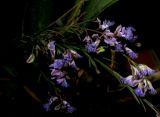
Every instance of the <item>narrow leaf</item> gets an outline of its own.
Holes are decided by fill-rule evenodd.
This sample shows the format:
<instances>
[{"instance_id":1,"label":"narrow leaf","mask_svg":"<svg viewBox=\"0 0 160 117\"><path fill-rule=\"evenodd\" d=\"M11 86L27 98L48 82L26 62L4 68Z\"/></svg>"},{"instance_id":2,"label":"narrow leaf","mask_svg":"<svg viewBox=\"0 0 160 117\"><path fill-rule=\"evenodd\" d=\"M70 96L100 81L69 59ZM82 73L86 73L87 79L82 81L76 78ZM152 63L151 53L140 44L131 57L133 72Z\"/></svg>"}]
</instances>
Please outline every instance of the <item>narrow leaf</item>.
<instances>
[{"instance_id":1,"label":"narrow leaf","mask_svg":"<svg viewBox=\"0 0 160 117\"><path fill-rule=\"evenodd\" d=\"M32 53L32 55L31 53L29 57L26 61L26 63L33 63L35 59L35 55Z\"/></svg>"},{"instance_id":2,"label":"narrow leaf","mask_svg":"<svg viewBox=\"0 0 160 117\"><path fill-rule=\"evenodd\" d=\"M29 95L38 102L41 103L42 103L40 99L36 96L37 95L26 86L24 86L24 88Z\"/></svg>"},{"instance_id":3,"label":"narrow leaf","mask_svg":"<svg viewBox=\"0 0 160 117\"><path fill-rule=\"evenodd\" d=\"M140 102L134 91L130 86L126 86L130 91L137 102L140 104Z\"/></svg>"},{"instance_id":4,"label":"narrow leaf","mask_svg":"<svg viewBox=\"0 0 160 117\"><path fill-rule=\"evenodd\" d=\"M142 100L143 99L139 99L140 103L141 103L144 110L146 113L146 108Z\"/></svg>"},{"instance_id":5,"label":"narrow leaf","mask_svg":"<svg viewBox=\"0 0 160 117\"><path fill-rule=\"evenodd\" d=\"M121 83L121 80L120 79L122 76L113 70L105 64L99 60L95 58L93 59L97 62L104 68L113 76Z\"/></svg>"},{"instance_id":6,"label":"narrow leaf","mask_svg":"<svg viewBox=\"0 0 160 117\"><path fill-rule=\"evenodd\" d=\"M146 99L143 99L144 102L153 110L158 114L160 113L158 109L150 102Z\"/></svg>"}]
</instances>

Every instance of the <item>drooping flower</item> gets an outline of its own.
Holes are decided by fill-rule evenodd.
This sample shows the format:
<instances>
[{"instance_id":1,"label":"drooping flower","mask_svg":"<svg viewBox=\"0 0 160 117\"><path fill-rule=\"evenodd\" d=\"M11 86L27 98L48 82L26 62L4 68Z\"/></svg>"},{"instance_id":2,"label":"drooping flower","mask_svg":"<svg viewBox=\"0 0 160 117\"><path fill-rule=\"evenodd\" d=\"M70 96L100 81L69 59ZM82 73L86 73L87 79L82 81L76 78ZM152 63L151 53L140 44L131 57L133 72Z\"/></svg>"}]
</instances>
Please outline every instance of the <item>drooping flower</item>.
<instances>
[{"instance_id":1,"label":"drooping flower","mask_svg":"<svg viewBox=\"0 0 160 117\"><path fill-rule=\"evenodd\" d=\"M44 110L48 112L49 110L50 112L50 104L48 103L47 103L43 104L43 106Z\"/></svg>"},{"instance_id":2,"label":"drooping flower","mask_svg":"<svg viewBox=\"0 0 160 117\"><path fill-rule=\"evenodd\" d=\"M132 27L121 27L119 31L119 36L120 36L128 40L133 42L135 40L135 36L133 34L134 31L137 31Z\"/></svg>"},{"instance_id":3,"label":"drooping flower","mask_svg":"<svg viewBox=\"0 0 160 117\"><path fill-rule=\"evenodd\" d=\"M55 69L61 69L62 68L64 64L64 60L62 59L55 59L53 63L54 64L52 64L48 67L53 67Z\"/></svg>"},{"instance_id":4,"label":"drooping flower","mask_svg":"<svg viewBox=\"0 0 160 117\"><path fill-rule=\"evenodd\" d=\"M123 52L123 50L124 52L123 47L121 43L119 43L115 45L115 51L118 52Z\"/></svg>"},{"instance_id":5,"label":"drooping flower","mask_svg":"<svg viewBox=\"0 0 160 117\"><path fill-rule=\"evenodd\" d=\"M67 88L69 85L66 80L65 78L57 78L56 81L58 85L59 83L62 87Z\"/></svg>"},{"instance_id":6,"label":"drooping flower","mask_svg":"<svg viewBox=\"0 0 160 117\"><path fill-rule=\"evenodd\" d=\"M97 47L95 43L93 42L91 43L87 43L86 47L85 45L86 50L90 53L91 52L96 52L97 51Z\"/></svg>"},{"instance_id":7,"label":"drooping flower","mask_svg":"<svg viewBox=\"0 0 160 117\"><path fill-rule=\"evenodd\" d=\"M126 52L130 58L135 59L138 57L137 53L133 52L130 48L126 47L125 48Z\"/></svg>"},{"instance_id":8,"label":"drooping flower","mask_svg":"<svg viewBox=\"0 0 160 117\"><path fill-rule=\"evenodd\" d=\"M52 41L48 43L48 49L51 50L55 50L55 41Z\"/></svg>"},{"instance_id":9,"label":"drooping flower","mask_svg":"<svg viewBox=\"0 0 160 117\"><path fill-rule=\"evenodd\" d=\"M73 60L71 52L68 50L66 50L63 54L63 59L65 63L68 63Z\"/></svg>"},{"instance_id":10,"label":"drooping flower","mask_svg":"<svg viewBox=\"0 0 160 117\"><path fill-rule=\"evenodd\" d=\"M105 43L111 46L116 46L114 45L118 44L117 39L113 37L114 38L105 38L104 41Z\"/></svg>"},{"instance_id":11,"label":"drooping flower","mask_svg":"<svg viewBox=\"0 0 160 117\"><path fill-rule=\"evenodd\" d=\"M101 20L97 18L97 20L99 24L99 28L103 30L104 30L115 24L115 22L108 20L104 20L102 24L101 21Z\"/></svg>"},{"instance_id":12,"label":"drooping flower","mask_svg":"<svg viewBox=\"0 0 160 117\"><path fill-rule=\"evenodd\" d=\"M69 104L66 100L63 100L64 108L65 106L68 113L73 113L75 110L75 108Z\"/></svg>"},{"instance_id":13,"label":"drooping flower","mask_svg":"<svg viewBox=\"0 0 160 117\"><path fill-rule=\"evenodd\" d=\"M148 79L147 81L147 88L149 91L149 93L153 95L157 93L157 91L153 88L152 84Z\"/></svg>"},{"instance_id":14,"label":"drooping flower","mask_svg":"<svg viewBox=\"0 0 160 117\"><path fill-rule=\"evenodd\" d=\"M58 69L52 69L51 73L52 77L51 79L60 78L64 77L65 75L65 73Z\"/></svg>"},{"instance_id":15,"label":"drooping flower","mask_svg":"<svg viewBox=\"0 0 160 117\"><path fill-rule=\"evenodd\" d=\"M137 88L135 90L136 95L142 97L144 97L146 93L146 89L144 89L143 83L139 83Z\"/></svg>"},{"instance_id":16,"label":"drooping flower","mask_svg":"<svg viewBox=\"0 0 160 117\"><path fill-rule=\"evenodd\" d=\"M131 66L132 74L134 77L143 78L144 78L143 72L142 74L140 69L135 67L132 65ZM137 67L138 67L138 66L137 65Z\"/></svg>"},{"instance_id":17,"label":"drooping flower","mask_svg":"<svg viewBox=\"0 0 160 117\"><path fill-rule=\"evenodd\" d=\"M43 104L43 108L44 108L46 112L47 110L47 112L51 110L51 108L50 108L52 103L54 103L57 99L58 101L58 97L54 96L51 96L48 101L47 103Z\"/></svg>"},{"instance_id":18,"label":"drooping flower","mask_svg":"<svg viewBox=\"0 0 160 117\"><path fill-rule=\"evenodd\" d=\"M55 41L52 41L48 43L48 48L50 51L50 53L53 60L55 56Z\"/></svg>"},{"instance_id":19,"label":"drooping flower","mask_svg":"<svg viewBox=\"0 0 160 117\"><path fill-rule=\"evenodd\" d=\"M128 86L134 87L138 85L139 82L140 84L141 80L140 78L140 80L134 79L135 78L131 75L130 75L125 78L121 78L121 81L125 84L130 85Z\"/></svg>"},{"instance_id":20,"label":"drooping flower","mask_svg":"<svg viewBox=\"0 0 160 117\"><path fill-rule=\"evenodd\" d=\"M151 75L156 71L150 68L146 65L142 64L139 64L138 66L144 75Z\"/></svg>"}]
</instances>

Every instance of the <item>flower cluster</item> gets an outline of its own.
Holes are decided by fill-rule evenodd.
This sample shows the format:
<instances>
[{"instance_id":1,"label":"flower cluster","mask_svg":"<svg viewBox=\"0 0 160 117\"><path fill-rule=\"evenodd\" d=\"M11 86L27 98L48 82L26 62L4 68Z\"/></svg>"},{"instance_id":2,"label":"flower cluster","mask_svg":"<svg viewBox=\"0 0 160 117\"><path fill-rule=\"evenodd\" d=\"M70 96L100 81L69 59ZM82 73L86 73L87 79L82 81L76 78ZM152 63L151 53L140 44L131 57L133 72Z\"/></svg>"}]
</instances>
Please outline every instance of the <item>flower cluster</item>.
<instances>
[{"instance_id":1,"label":"flower cluster","mask_svg":"<svg viewBox=\"0 0 160 117\"><path fill-rule=\"evenodd\" d=\"M149 75L151 75L156 72L155 71L147 66L148 65L140 64L136 65L136 63L132 60L137 58L138 56L136 52L135 52L130 48L128 46L126 42L133 43L137 38L138 37L134 34L136 30L132 27L124 27L121 25L117 26L117 27L114 32L111 32L110 27L115 24L115 22L108 20L103 21L102 23L100 19L97 19L99 26L98 30L89 30L94 32L91 36L87 34L84 38L82 44L84 44L85 41L85 45L83 45L83 51L85 47L85 50L87 50L83 53L88 52L85 55L89 56L89 59L92 60L91 65L92 63L96 70L97 68L96 63L94 62L89 54L90 53L94 53L98 54L105 51L107 49L105 48L112 50L121 54L128 58L130 66L131 66L132 75L130 75L126 77L121 77L120 80L124 85L128 85L134 89L136 95L140 97L144 97L147 93L147 92L151 94L156 94L156 90L153 87L151 82L147 79ZM48 66L51 70L51 80L55 81L56 83L57 84L64 88L65 88L69 87L69 83L68 80L71 79L68 74L68 68L72 68L75 72L79 72L79 66L78 68L74 59L81 58L83 57L74 50L69 48L68 49L64 48L62 49L64 50L57 58L56 53L56 42L52 40L48 44L48 49L50 52L51 57L53 61L54 62ZM68 113L72 113L75 109L66 101L58 98L59 97L53 96L49 99L48 103L44 104L44 107L46 111L50 111L51 109L51 105L53 105L54 103L54 110L67 110ZM113 71L113 74L115 71L111 68L113 67L109 68L107 64L108 69L112 69L108 71ZM61 102L56 105L55 106L56 101ZM133 65L131 64L134 63Z\"/></svg>"},{"instance_id":2,"label":"flower cluster","mask_svg":"<svg viewBox=\"0 0 160 117\"><path fill-rule=\"evenodd\" d=\"M121 79L123 83L135 88L136 89L134 89L137 96L143 97L145 96L147 91L151 94L156 94L156 90L153 88L152 84L147 78L147 76L152 75L155 71L147 66L148 65L140 64L139 65L135 67L136 66L131 65L132 75L130 75L125 78L121 78Z\"/></svg>"},{"instance_id":3,"label":"flower cluster","mask_svg":"<svg viewBox=\"0 0 160 117\"><path fill-rule=\"evenodd\" d=\"M67 72L62 69L65 67L70 67L76 70L80 70L79 69L76 65L74 59L75 58L81 58L82 56L77 53L77 52L73 50L68 50L69 49L65 50L65 51L62 56L63 56L62 58L58 59L54 59L53 63L52 64L51 63L49 67L51 68L51 72L52 78L50 79L54 80L55 79L57 84L59 84L63 87L67 87L70 85L67 82ZM53 42L51 42L47 45L49 45L48 48L51 51L55 51L55 43ZM52 54L54 52L50 53L53 55L51 56L56 56Z\"/></svg>"},{"instance_id":4,"label":"flower cluster","mask_svg":"<svg viewBox=\"0 0 160 117\"><path fill-rule=\"evenodd\" d=\"M74 107L69 104L66 100L59 99L59 98L55 96L51 96L48 101L47 103L43 104L43 108L47 111L51 111L51 107L54 108L55 111L60 110L61 110L64 111L62 110L67 111L67 113L73 113L75 109Z\"/></svg>"},{"instance_id":5,"label":"flower cluster","mask_svg":"<svg viewBox=\"0 0 160 117\"><path fill-rule=\"evenodd\" d=\"M114 22L107 20L103 21L103 24L98 18L97 20L99 24L99 29L101 30L100 35L96 33L91 36L87 35L84 39L83 41L87 42L86 43L85 47L88 52L99 53L99 46L102 41L106 44L106 46L114 47L114 49L116 52L120 52L125 54L129 56L130 58L135 59L138 57L137 53L136 53L125 44L122 43L120 38L122 38L128 41L133 42L134 42L137 36L134 35L135 29L132 27L122 27L122 25L119 25L114 32L111 32L109 28L113 25L114 25Z\"/></svg>"}]
</instances>

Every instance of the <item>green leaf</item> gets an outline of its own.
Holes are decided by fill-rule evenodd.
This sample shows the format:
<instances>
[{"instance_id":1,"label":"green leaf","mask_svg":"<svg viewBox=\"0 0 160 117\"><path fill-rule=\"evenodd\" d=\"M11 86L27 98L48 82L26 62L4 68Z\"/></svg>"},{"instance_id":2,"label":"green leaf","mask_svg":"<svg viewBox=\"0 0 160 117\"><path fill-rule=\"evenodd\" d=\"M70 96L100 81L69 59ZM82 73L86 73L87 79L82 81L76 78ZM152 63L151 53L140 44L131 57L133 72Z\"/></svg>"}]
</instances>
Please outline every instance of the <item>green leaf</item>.
<instances>
[{"instance_id":1,"label":"green leaf","mask_svg":"<svg viewBox=\"0 0 160 117\"><path fill-rule=\"evenodd\" d=\"M143 99L139 99L140 103L141 103L144 110L146 113L146 108L142 100Z\"/></svg>"},{"instance_id":2,"label":"green leaf","mask_svg":"<svg viewBox=\"0 0 160 117\"><path fill-rule=\"evenodd\" d=\"M88 57L89 65L90 68L92 64L93 66L94 67L97 74L101 73L100 72L98 69L98 68L95 62L88 53L84 50L82 50L84 54Z\"/></svg>"},{"instance_id":3,"label":"green leaf","mask_svg":"<svg viewBox=\"0 0 160 117\"><path fill-rule=\"evenodd\" d=\"M71 25L77 22L80 17L81 12L81 8L84 2L84 0L76 0L75 4L75 8L73 9L69 18L67 22L67 25Z\"/></svg>"},{"instance_id":4,"label":"green leaf","mask_svg":"<svg viewBox=\"0 0 160 117\"><path fill-rule=\"evenodd\" d=\"M113 4L119 0L88 0L86 4L86 5L85 9L86 13L84 17L84 22L86 20L90 20L98 16L100 13Z\"/></svg>"},{"instance_id":5,"label":"green leaf","mask_svg":"<svg viewBox=\"0 0 160 117\"><path fill-rule=\"evenodd\" d=\"M97 52L98 54L105 51L105 50L103 46L99 46L101 47L97 48Z\"/></svg>"},{"instance_id":6,"label":"green leaf","mask_svg":"<svg viewBox=\"0 0 160 117\"><path fill-rule=\"evenodd\" d=\"M126 85L126 86L130 91L137 102L140 104L140 102L134 91L131 87Z\"/></svg>"},{"instance_id":7,"label":"green leaf","mask_svg":"<svg viewBox=\"0 0 160 117\"><path fill-rule=\"evenodd\" d=\"M159 114L160 113L158 109L150 102L146 99L143 99L143 100L150 108L156 112L156 114Z\"/></svg>"},{"instance_id":8,"label":"green leaf","mask_svg":"<svg viewBox=\"0 0 160 117\"><path fill-rule=\"evenodd\" d=\"M105 64L99 60L95 58L93 59L97 62L104 68L113 76L121 83L120 79L121 77L121 75L116 72L109 67Z\"/></svg>"}]
</instances>

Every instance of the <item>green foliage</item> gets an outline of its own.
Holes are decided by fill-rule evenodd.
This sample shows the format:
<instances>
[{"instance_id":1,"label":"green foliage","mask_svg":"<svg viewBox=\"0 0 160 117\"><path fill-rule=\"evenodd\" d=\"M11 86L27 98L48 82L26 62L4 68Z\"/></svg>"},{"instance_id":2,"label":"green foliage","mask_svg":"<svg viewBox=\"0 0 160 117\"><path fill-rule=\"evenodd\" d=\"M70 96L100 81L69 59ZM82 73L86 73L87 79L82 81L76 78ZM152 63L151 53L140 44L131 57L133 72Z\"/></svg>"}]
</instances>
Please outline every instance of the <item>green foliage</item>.
<instances>
[{"instance_id":1,"label":"green foliage","mask_svg":"<svg viewBox=\"0 0 160 117\"><path fill-rule=\"evenodd\" d=\"M89 20L91 20L95 18L107 8L112 5L119 0L88 0L86 4L85 10L84 21Z\"/></svg>"}]
</instances>

